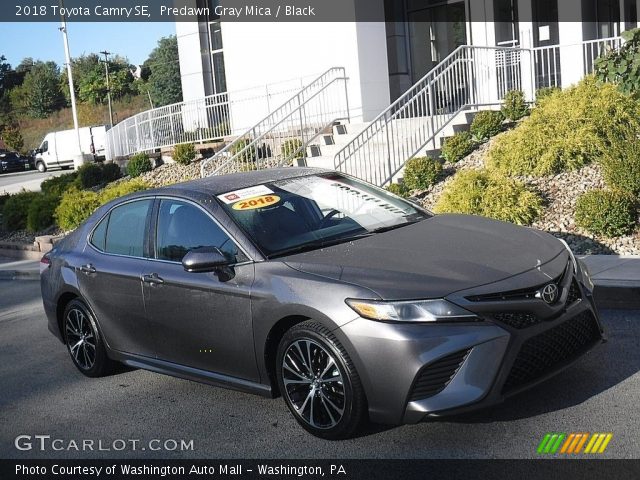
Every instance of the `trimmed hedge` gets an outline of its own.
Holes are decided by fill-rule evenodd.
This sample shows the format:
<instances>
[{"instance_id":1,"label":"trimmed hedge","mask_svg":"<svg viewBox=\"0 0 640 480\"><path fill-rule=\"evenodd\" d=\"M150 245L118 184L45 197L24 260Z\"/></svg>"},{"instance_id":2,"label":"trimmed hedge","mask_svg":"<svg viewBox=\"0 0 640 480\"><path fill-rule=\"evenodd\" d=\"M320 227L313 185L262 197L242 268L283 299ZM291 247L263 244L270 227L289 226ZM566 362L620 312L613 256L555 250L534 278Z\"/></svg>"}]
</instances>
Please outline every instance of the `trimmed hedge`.
<instances>
[{"instance_id":1,"label":"trimmed hedge","mask_svg":"<svg viewBox=\"0 0 640 480\"><path fill-rule=\"evenodd\" d=\"M435 208L436 213L460 213L485 216L522 225L529 225L538 218L544 206L541 197L536 193L528 189L523 182L495 175L486 170L463 170L456 174L452 181L446 187Z\"/></svg>"},{"instance_id":2,"label":"trimmed hedge","mask_svg":"<svg viewBox=\"0 0 640 480\"><path fill-rule=\"evenodd\" d=\"M598 83L593 77L587 77L576 86L551 95L516 128L497 138L488 153L487 165L504 175L517 176L542 176L577 169L601 157L609 147L607 139L611 133L629 125L637 132L640 127L640 105L631 98L623 94L614 85Z\"/></svg>"},{"instance_id":3,"label":"trimmed hedge","mask_svg":"<svg viewBox=\"0 0 640 480\"><path fill-rule=\"evenodd\" d=\"M123 176L122 171L120 167L117 163L110 162L106 162L101 165L102 169L103 181L105 183L110 183L121 178Z\"/></svg>"},{"instance_id":4,"label":"trimmed hedge","mask_svg":"<svg viewBox=\"0 0 640 480\"><path fill-rule=\"evenodd\" d=\"M41 231L55 224L54 216L55 211L60 201L60 196L40 194L34 198L29 206L27 215L26 228L28 231L32 233Z\"/></svg>"},{"instance_id":5,"label":"trimmed hedge","mask_svg":"<svg viewBox=\"0 0 640 480\"><path fill-rule=\"evenodd\" d=\"M127 173L130 177L134 178L152 170L153 166L151 161L149 157L146 153L139 153L130 157L129 161L126 168Z\"/></svg>"},{"instance_id":6,"label":"trimmed hedge","mask_svg":"<svg viewBox=\"0 0 640 480\"><path fill-rule=\"evenodd\" d=\"M184 143L175 146L173 154L173 160L177 163L181 165L189 165L196 158L197 154L195 147L192 143Z\"/></svg>"},{"instance_id":7,"label":"trimmed hedge","mask_svg":"<svg viewBox=\"0 0 640 480\"><path fill-rule=\"evenodd\" d=\"M443 143L441 151L441 155L447 162L456 163L474 151L477 145L470 132L460 132L451 137L446 138Z\"/></svg>"},{"instance_id":8,"label":"trimmed hedge","mask_svg":"<svg viewBox=\"0 0 640 480\"><path fill-rule=\"evenodd\" d=\"M576 206L575 218L576 224L593 234L608 237L616 237L631 234L634 230L637 220L637 208L633 198L628 193L610 190L594 190L583 194L579 197Z\"/></svg>"},{"instance_id":9,"label":"trimmed hedge","mask_svg":"<svg viewBox=\"0 0 640 480\"><path fill-rule=\"evenodd\" d=\"M281 146L281 152L282 156L286 158L293 154L297 152L298 158L304 156L304 151L300 150L303 144L301 139L296 138L291 138L293 139L288 139L283 142Z\"/></svg>"},{"instance_id":10,"label":"trimmed hedge","mask_svg":"<svg viewBox=\"0 0 640 480\"><path fill-rule=\"evenodd\" d=\"M16 194L10 195L4 203L2 210L4 228L9 231L22 230L27 227L27 220L30 206L40 194L36 192L23 191Z\"/></svg>"},{"instance_id":11,"label":"trimmed hedge","mask_svg":"<svg viewBox=\"0 0 640 480\"><path fill-rule=\"evenodd\" d=\"M77 172L73 172L71 173L63 174L56 177L52 177L42 182L40 187L43 194L60 197L68 190L78 184L76 182L78 176Z\"/></svg>"},{"instance_id":12,"label":"trimmed hedge","mask_svg":"<svg viewBox=\"0 0 640 480\"><path fill-rule=\"evenodd\" d=\"M482 142L487 140L496 135L502 131L505 118L502 112L489 110L487 111L479 111L474 118L470 127L470 131L476 141Z\"/></svg>"},{"instance_id":13,"label":"trimmed hedge","mask_svg":"<svg viewBox=\"0 0 640 480\"><path fill-rule=\"evenodd\" d=\"M610 132L609 137L609 147L604 150L599 162L601 164L605 181L610 188L614 190L620 190L630 194L637 198L640 198L640 139L637 132L632 128L628 127L616 132Z\"/></svg>"},{"instance_id":14,"label":"trimmed hedge","mask_svg":"<svg viewBox=\"0 0 640 480\"><path fill-rule=\"evenodd\" d=\"M251 142L250 139L245 138L243 139L239 139L230 149L231 154L234 155L238 154L242 152L239 156L238 160L245 162L254 162L257 158L257 151L255 145L248 147ZM246 147L247 149L243 151Z\"/></svg>"},{"instance_id":15,"label":"trimmed hedge","mask_svg":"<svg viewBox=\"0 0 640 480\"><path fill-rule=\"evenodd\" d=\"M403 186L407 191L420 190L426 190L435 184L441 175L442 171L442 166L439 160L428 157L415 157L406 162L403 180Z\"/></svg>"},{"instance_id":16,"label":"trimmed hedge","mask_svg":"<svg viewBox=\"0 0 640 480\"><path fill-rule=\"evenodd\" d=\"M80 166L77 171L77 180L79 188L86 189L100 185L104 182L103 175L103 171L101 165L91 162L93 163L87 163Z\"/></svg>"},{"instance_id":17,"label":"trimmed hedge","mask_svg":"<svg viewBox=\"0 0 640 480\"><path fill-rule=\"evenodd\" d=\"M384 188L391 193L404 198L408 198L410 195L410 191L404 183L392 183Z\"/></svg>"}]
</instances>

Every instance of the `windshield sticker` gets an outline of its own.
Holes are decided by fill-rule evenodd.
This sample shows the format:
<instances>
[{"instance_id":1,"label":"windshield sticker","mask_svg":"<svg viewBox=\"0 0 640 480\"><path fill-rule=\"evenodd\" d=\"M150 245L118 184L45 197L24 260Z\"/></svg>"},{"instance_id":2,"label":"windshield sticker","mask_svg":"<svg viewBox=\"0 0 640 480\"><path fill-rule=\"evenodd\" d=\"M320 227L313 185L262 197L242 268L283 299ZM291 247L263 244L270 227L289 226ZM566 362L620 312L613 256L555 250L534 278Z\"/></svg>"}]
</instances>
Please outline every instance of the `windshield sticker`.
<instances>
[{"instance_id":1,"label":"windshield sticker","mask_svg":"<svg viewBox=\"0 0 640 480\"><path fill-rule=\"evenodd\" d=\"M257 185L252 187L251 187L226 193L218 196L219 199L226 204L229 204L237 202L241 200L267 195L274 192L265 185Z\"/></svg>"},{"instance_id":2,"label":"windshield sticker","mask_svg":"<svg viewBox=\"0 0 640 480\"><path fill-rule=\"evenodd\" d=\"M235 210L250 210L269 206L280 202L280 197L276 195L264 195L262 196L256 197L249 199L236 202L232 207Z\"/></svg>"}]
</instances>

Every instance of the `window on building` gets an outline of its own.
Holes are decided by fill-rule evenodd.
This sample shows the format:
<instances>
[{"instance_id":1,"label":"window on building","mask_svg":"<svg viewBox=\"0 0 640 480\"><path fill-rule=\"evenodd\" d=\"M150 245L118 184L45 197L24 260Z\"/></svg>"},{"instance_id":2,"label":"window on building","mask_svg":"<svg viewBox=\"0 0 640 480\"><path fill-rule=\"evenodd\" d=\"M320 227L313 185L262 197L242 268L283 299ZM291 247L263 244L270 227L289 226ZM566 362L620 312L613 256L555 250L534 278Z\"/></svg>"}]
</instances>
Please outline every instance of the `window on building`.
<instances>
[{"instance_id":1,"label":"window on building","mask_svg":"<svg viewBox=\"0 0 640 480\"><path fill-rule=\"evenodd\" d=\"M223 93L227 91L226 78L224 59L222 34L221 33L221 22L218 21L209 22L209 34L211 58L211 62L214 84L214 93Z\"/></svg>"}]
</instances>

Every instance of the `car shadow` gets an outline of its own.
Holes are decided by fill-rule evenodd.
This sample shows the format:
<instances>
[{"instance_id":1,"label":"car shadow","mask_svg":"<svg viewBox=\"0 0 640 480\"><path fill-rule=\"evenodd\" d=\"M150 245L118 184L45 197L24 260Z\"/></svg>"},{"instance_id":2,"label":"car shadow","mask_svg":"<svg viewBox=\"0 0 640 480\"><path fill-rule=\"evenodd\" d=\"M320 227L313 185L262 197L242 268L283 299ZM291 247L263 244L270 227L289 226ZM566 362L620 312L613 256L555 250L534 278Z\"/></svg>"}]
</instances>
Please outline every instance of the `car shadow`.
<instances>
[{"instance_id":1,"label":"car shadow","mask_svg":"<svg viewBox=\"0 0 640 480\"><path fill-rule=\"evenodd\" d=\"M575 233L571 233L555 231L547 231L557 238L563 239L568 243L572 250L577 255L614 255L618 254L608 246L602 243L597 240L587 236Z\"/></svg>"}]
</instances>

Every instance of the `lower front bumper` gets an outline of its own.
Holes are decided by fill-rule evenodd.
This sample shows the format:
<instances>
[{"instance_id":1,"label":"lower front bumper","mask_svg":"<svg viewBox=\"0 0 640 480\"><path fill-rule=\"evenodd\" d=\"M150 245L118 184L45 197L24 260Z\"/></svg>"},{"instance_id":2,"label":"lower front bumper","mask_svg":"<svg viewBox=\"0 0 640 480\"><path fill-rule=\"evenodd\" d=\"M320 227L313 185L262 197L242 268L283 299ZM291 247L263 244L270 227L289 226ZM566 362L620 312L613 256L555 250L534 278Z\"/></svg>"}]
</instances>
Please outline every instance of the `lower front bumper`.
<instances>
[{"instance_id":1,"label":"lower front bumper","mask_svg":"<svg viewBox=\"0 0 640 480\"><path fill-rule=\"evenodd\" d=\"M469 324L430 325L381 323L360 319L346 325L336 331L340 340L350 353L362 380L369 404L369 412L371 421L385 423L416 423L430 416L442 416L482 408L502 402L506 398L543 381L561 371L603 340L603 335L591 297L587 296L571 306L558 317L518 331L496 322ZM433 386L450 372L452 376L440 390ZM432 389L426 398L420 398L420 394Z\"/></svg>"}]
</instances>

